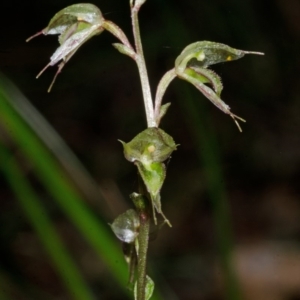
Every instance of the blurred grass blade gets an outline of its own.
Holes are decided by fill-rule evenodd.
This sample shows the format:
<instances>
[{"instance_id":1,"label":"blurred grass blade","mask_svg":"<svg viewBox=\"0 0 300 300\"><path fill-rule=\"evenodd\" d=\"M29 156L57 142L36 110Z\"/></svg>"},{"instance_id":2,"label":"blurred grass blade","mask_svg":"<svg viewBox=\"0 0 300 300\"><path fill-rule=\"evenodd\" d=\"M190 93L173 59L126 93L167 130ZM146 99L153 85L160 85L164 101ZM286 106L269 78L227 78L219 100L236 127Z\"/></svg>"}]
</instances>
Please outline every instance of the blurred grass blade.
<instances>
[{"instance_id":1,"label":"blurred grass blade","mask_svg":"<svg viewBox=\"0 0 300 300\"><path fill-rule=\"evenodd\" d=\"M37 135L32 130L25 120L21 117L12 104L11 94L6 90L6 86L0 80L0 125L19 148L31 164L37 177L43 184L50 194L67 216L79 230L95 251L101 260L108 268L125 292L130 292L125 288L128 278L128 272L126 263L121 252L120 247L109 226L100 221L83 200L60 165ZM152 300L156 300L161 299L157 294L152 297Z\"/></svg>"},{"instance_id":2,"label":"blurred grass blade","mask_svg":"<svg viewBox=\"0 0 300 300\"><path fill-rule=\"evenodd\" d=\"M103 225L94 214L89 209L73 186L59 164L52 156L44 145L23 120L11 106L6 93L3 92L3 86L0 86L0 123L10 137L18 146L31 163L38 179L43 183L45 187L75 226L77 226L84 236L96 251L100 258L109 268L121 285L124 286L127 279L127 268L118 246L112 234L108 225Z\"/></svg>"},{"instance_id":3,"label":"blurred grass blade","mask_svg":"<svg viewBox=\"0 0 300 300\"><path fill-rule=\"evenodd\" d=\"M85 168L71 150L65 142L47 121L28 100L10 80L0 73L0 87L8 103L19 115L43 142L67 171L69 175L82 192L94 203L101 204L100 206L103 211L107 212L109 206L107 206L100 188L93 178L89 174Z\"/></svg>"},{"instance_id":4,"label":"blurred grass blade","mask_svg":"<svg viewBox=\"0 0 300 300\"><path fill-rule=\"evenodd\" d=\"M25 178L16 161L10 153L4 148L2 143L0 143L0 160L3 172L18 200L29 221L33 227L51 259L57 271L66 287L76 300L85 300L94 299L89 289L83 279L81 274L62 242L50 220L47 216L47 213L40 203L38 197Z\"/></svg>"}]
</instances>

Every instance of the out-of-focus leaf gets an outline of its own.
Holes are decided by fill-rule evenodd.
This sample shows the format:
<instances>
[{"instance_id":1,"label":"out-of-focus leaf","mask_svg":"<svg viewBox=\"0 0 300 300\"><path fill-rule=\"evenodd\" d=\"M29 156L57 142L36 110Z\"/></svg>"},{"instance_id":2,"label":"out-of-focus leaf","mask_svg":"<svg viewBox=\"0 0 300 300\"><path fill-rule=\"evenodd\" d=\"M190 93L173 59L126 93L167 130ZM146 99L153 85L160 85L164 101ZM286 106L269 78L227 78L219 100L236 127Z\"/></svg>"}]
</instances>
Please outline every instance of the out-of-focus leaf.
<instances>
[{"instance_id":1,"label":"out-of-focus leaf","mask_svg":"<svg viewBox=\"0 0 300 300\"><path fill-rule=\"evenodd\" d=\"M100 187L88 172L66 143L49 123L11 81L2 74L0 72L0 87L5 94L5 98L8 104L12 107L31 129L48 148L63 167L79 189L89 201L97 204L103 214L108 214L108 207Z\"/></svg>"},{"instance_id":2,"label":"out-of-focus leaf","mask_svg":"<svg viewBox=\"0 0 300 300\"><path fill-rule=\"evenodd\" d=\"M129 292L125 287L128 276L127 267L119 247L110 231L109 226L103 223L89 208L76 190L61 166L52 155L45 145L31 129L12 104L14 102L9 98L14 96L7 91L5 81L0 80L0 125L5 131L7 135L24 155L33 167L33 171L44 186L66 215L81 232L84 237L89 243L101 260L108 268L125 292ZM157 295L153 295L153 299L162 299Z\"/></svg>"},{"instance_id":3,"label":"out-of-focus leaf","mask_svg":"<svg viewBox=\"0 0 300 300\"><path fill-rule=\"evenodd\" d=\"M38 197L23 175L15 159L4 147L0 142L0 156L1 168L5 176L8 181L29 221L32 225L38 236L44 246L46 251L51 258L54 265L57 271L69 292L75 299L84 300L94 299L94 297L84 281L80 272L64 246L60 238L57 234L51 220L47 217L47 213L40 203Z\"/></svg>"},{"instance_id":4,"label":"out-of-focus leaf","mask_svg":"<svg viewBox=\"0 0 300 300\"><path fill-rule=\"evenodd\" d=\"M28 126L10 105L5 92L5 87L0 84L0 125L6 130L7 134L18 146L33 167L38 179L43 183L45 187L67 216L82 233L87 240L118 281L123 288L127 277L127 267L112 234L110 232L108 225L104 225L87 206L66 176L60 176L65 172L49 152L45 146L31 130Z\"/></svg>"}]
</instances>

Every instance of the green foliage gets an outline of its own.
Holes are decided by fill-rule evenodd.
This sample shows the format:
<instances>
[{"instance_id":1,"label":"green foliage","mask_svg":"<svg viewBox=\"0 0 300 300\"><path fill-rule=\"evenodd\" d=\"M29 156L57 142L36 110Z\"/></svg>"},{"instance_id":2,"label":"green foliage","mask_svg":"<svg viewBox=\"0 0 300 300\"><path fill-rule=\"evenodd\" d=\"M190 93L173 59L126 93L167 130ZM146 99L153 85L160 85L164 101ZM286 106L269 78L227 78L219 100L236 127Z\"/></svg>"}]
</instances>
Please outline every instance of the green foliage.
<instances>
[{"instance_id":1,"label":"green foliage","mask_svg":"<svg viewBox=\"0 0 300 300\"><path fill-rule=\"evenodd\" d=\"M83 300L90 300L94 299L91 291L84 281L80 272L76 264L73 260L63 244L44 208L40 202L38 197L33 189L24 177L22 172L16 160L2 144L0 144L0 161L3 171L23 210L45 248L45 249L52 261L66 287L72 295L74 299Z\"/></svg>"},{"instance_id":2,"label":"green foliage","mask_svg":"<svg viewBox=\"0 0 300 300\"><path fill-rule=\"evenodd\" d=\"M23 95L3 76L1 76L0 87L0 122L1 126L9 136L13 143L17 145L24 157L32 164L36 176L60 208L74 225L78 229L94 251L126 292L125 285L127 278L127 269L118 246L107 225L103 224L82 198L81 193L75 188L70 175L65 175L65 170L41 140L37 137L37 133L29 126L18 112L17 107L17 100L23 104L23 110L28 112L29 107L26 107L26 102ZM75 267L64 258L65 254L63 248L55 235L53 225L51 226L47 217L32 190L28 181L22 180L16 165L14 161L10 162L12 156L7 160L8 154L3 144L2 165L2 170L7 179L11 184L28 218L41 237L49 238L53 242L44 241L47 250L53 258L58 273L62 272L61 276L69 276L67 272L74 272L73 277L77 276L79 283L72 287L68 285L73 294L78 287L80 289L85 283L80 284ZM44 126L45 120L40 119L36 130ZM80 172L73 163L73 172ZM37 119L37 114L33 111L32 119ZM51 135L47 130L44 134L49 137ZM20 180L15 181L14 176L19 176ZM58 267L61 262L62 266Z\"/></svg>"}]
</instances>

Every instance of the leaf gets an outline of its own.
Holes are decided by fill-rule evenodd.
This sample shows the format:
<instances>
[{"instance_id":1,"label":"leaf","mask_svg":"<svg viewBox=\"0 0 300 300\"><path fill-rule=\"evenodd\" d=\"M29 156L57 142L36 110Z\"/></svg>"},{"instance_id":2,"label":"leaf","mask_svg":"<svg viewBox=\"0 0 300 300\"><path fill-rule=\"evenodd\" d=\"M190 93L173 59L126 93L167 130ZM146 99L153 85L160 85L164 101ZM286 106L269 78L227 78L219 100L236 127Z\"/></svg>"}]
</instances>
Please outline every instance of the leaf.
<instances>
[{"instance_id":1,"label":"leaf","mask_svg":"<svg viewBox=\"0 0 300 300\"><path fill-rule=\"evenodd\" d=\"M159 121L162 119L167 112L171 104L172 103L168 102L161 106L159 116Z\"/></svg>"},{"instance_id":2,"label":"leaf","mask_svg":"<svg viewBox=\"0 0 300 300\"><path fill-rule=\"evenodd\" d=\"M138 231L140 224L138 215L134 209L130 209L125 212L117 217L111 225L111 227L117 238L123 242L128 243L133 243L138 235Z\"/></svg>"},{"instance_id":3,"label":"leaf","mask_svg":"<svg viewBox=\"0 0 300 300\"><path fill-rule=\"evenodd\" d=\"M155 285L153 280L147 275L146 274L146 278L145 295L145 300L149 300L151 297L154 291ZM135 284L134 290L134 294L135 300L137 300L137 281Z\"/></svg>"},{"instance_id":4,"label":"leaf","mask_svg":"<svg viewBox=\"0 0 300 300\"><path fill-rule=\"evenodd\" d=\"M135 59L135 57L136 53L134 52L132 48L126 46L126 45L119 43L114 43L113 45L119 52L132 58Z\"/></svg>"},{"instance_id":5,"label":"leaf","mask_svg":"<svg viewBox=\"0 0 300 300\"><path fill-rule=\"evenodd\" d=\"M93 4L84 3L82 4L76 4L65 8L58 12L50 21L47 27L41 31L26 40L28 42L33 38L41 34L47 35L50 34L60 34L59 40L60 46L50 58L50 63L45 66L37 76L37 78L50 66L57 64L60 60L64 60L59 64L58 69L50 86L48 92L51 90L57 76L61 71L65 64L74 54L79 48L83 44L89 39L95 35L99 34L104 30L102 26L105 21L100 10Z\"/></svg>"},{"instance_id":6,"label":"leaf","mask_svg":"<svg viewBox=\"0 0 300 300\"><path fill-rule=\"evenodd\" d=\"M17 112L9 99L12 95L7 89L6 81L1 76L0 85L0 127L6 135L18 148L27 162L34 167L34 175L43 186L49 195L57 204L69 220L77 228L89 245L114 276L122 287L127 279L127 267L120 254L119 247L112 236L106 225L102 222L102 218L89 206L74 184L66 174L64 169L52 154L48 148L31 129L22 117Z\"/></svg>"}]
</instances>

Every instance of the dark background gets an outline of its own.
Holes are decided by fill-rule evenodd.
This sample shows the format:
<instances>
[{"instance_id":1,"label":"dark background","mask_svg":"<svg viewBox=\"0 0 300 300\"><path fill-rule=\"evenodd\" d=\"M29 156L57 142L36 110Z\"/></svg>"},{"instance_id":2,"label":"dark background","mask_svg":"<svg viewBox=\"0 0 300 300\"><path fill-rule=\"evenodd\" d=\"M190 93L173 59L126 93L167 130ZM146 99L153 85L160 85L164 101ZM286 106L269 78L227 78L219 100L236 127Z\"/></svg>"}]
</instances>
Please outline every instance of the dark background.
<instances>
[{"instance_id":1,"label":"dark background","mask_svg":"<svg viewBox=\"0 0 300 300\"><path fill-rule=\"evenodd\" d=\"M227 199L233 234L233 263L239 278L244 299L285 300L300 299L300 201L299 197L300 153L299 127L300 123L300 58L300 2L296 0L259 1L249 0L176 1L166 0L148 0L140 12L141 32L153 94L162 74L173 67L175 59L186 45L195 41L208 40L224 43L239 49L265 52L265 56L247 56L241 60L217 65L213 68L222 78L224 86L222 98L231 107L233 112L247 120L240 135L231 119L216 108L192 86L177 79L169 87L164 100L173 104L160 125L180 146L168 164L168 174L162 193L163 210L173 224L173 228L164 228L150 246L150 260L166 299L223 299L224 295L218 262L218 249L217 218L214 213L213 194L214 170L220 171L224 199ZM41 36L25 44L25 39L45 27L52 16L61 9L75 2L69 1L1 1L0 70L12 80L61 135L100 185L110 196L111 202L106 204L105 220L109 222L131 204L128 195L133 191L136 178L135 168L123 158L121 146L117 139L128 141L146 126L138 74L134 62L110 46L116 39L106 32L92 39L78 51L59 75L51 93L46 92L57 67L50 68L36 81L35 76L47 63L58 44L56 36ZM40 248L13 196L3 181L0 202L1 231L9 232L10 240L1 239L11 251L9 256L1 255L0 261L14 260L14 273L39 288L56 295L53 299L68 299L51 268L43 259L48 260L42 255L30 255L31 248ZM118 24L132 41L128 2L103 0L92 2L100 8L105 18ZM54 221L72 248L80 247L81 238L55 206L49 206ZM98 299L118 299L111 283L100 282ZM85 267L88 278L97 277L102 264L95 269L87 258ZM79 259L84 259L82 253L88 255L87 249L78 252ZM213 147L205 147L207 141L212 141ZM193 106L187 106L187 98L191 99ZM207 171L211 162L212 172Z\"/></svg>"}]
</instances>

